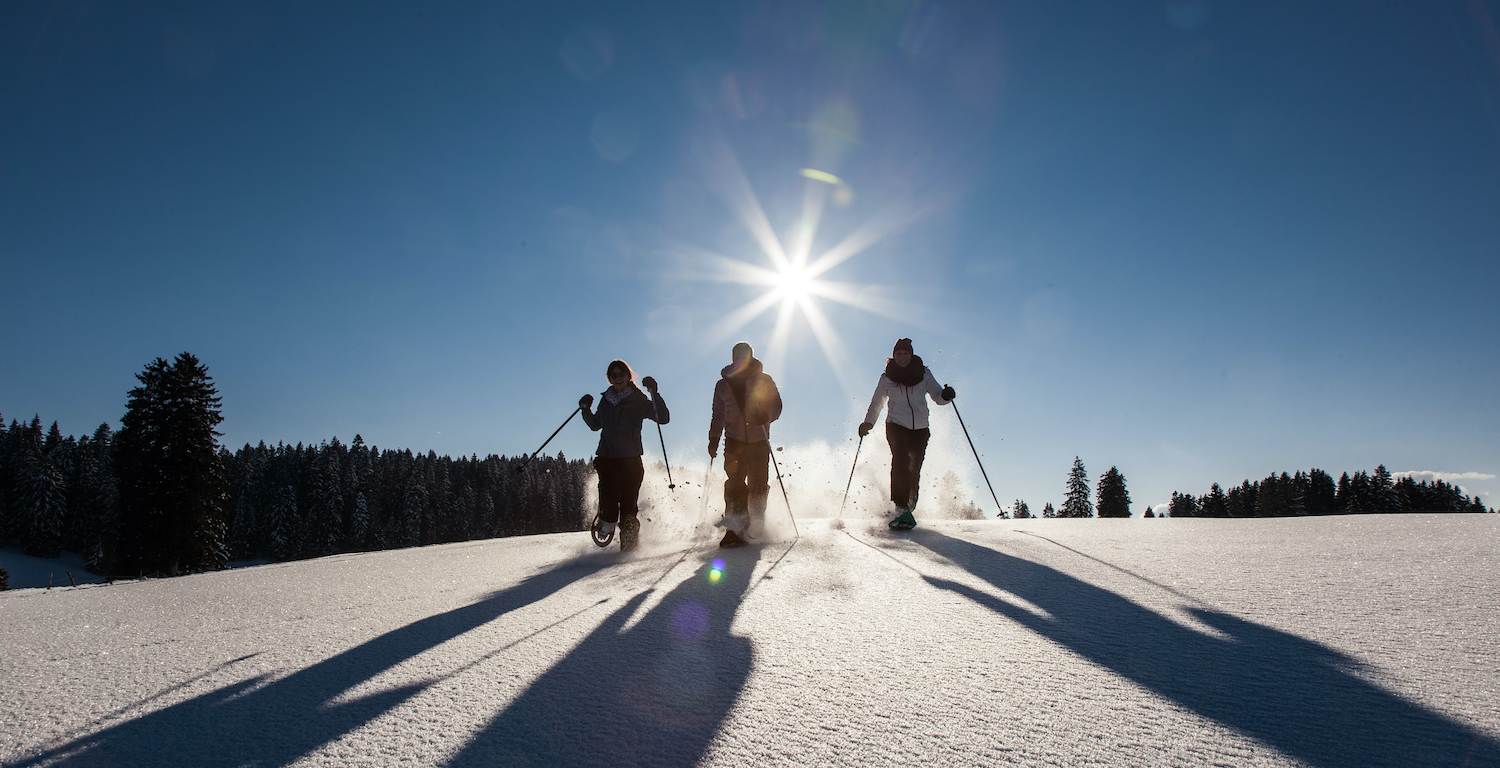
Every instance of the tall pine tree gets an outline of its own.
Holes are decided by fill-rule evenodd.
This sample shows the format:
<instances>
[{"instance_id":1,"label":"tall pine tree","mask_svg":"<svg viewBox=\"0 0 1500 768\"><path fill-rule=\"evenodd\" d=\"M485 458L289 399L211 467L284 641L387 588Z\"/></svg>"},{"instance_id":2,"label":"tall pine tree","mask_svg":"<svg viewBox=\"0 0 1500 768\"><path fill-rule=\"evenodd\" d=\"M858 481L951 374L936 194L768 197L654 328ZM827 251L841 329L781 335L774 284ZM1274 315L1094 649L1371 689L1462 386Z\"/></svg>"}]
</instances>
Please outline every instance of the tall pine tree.
<instances>
[{"instance_id":1,"label":"tall pine tree","mask_svg":"<svg viewBox=\"0 0 1500 768\"><path fill-rule=\"evenodd\" d=\"M158 357L136 376L142 385L131 390L114 451L120 501L119 545L110 573L125 577L167 575L222 567L226 560L225 481L218 451L216 426L221 423L220 400L206 367L194 356L184 351L170 363Z\"/></svg>"},{"instance_id":2,"label":"tall pine tree","mask_svg":"<svg viewBox=\"0 0 1500 768\"><path fill-rule=\"evenodd\" d=\"M1124 476L1113 466L1100 477L1097 490L1098 496L1098 516L1102 518L1106 517L1123 518L1130 518L1130 500Z\"/></svg>"}]
</instances>

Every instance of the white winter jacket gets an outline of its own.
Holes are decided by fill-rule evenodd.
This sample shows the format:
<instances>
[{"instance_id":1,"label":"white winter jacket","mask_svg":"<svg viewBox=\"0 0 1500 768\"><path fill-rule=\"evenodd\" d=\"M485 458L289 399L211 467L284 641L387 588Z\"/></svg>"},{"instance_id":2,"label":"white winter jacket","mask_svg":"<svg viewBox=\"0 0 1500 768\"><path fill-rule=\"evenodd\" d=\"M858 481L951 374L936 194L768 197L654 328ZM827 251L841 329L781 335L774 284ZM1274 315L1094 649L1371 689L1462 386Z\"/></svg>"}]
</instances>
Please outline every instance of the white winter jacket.
<instances>
[{"instance_id":1,"label":"white winter jacket","mask_svg":"<svg viewBox=\"0 0 1500 768\"><path fill-rule=\"evenodd\" d=\"M883 406L889 401L886 421L912 430L929 428L929 411L924 394L931 397L934 403L941 406L950 403L941 394L942 389L929 369L924 366L924 376L922 382L915 386L907 386L896 383L883 373L879 379L865 419L866 423L874 424Z\"/></svg>"}]
</instances>

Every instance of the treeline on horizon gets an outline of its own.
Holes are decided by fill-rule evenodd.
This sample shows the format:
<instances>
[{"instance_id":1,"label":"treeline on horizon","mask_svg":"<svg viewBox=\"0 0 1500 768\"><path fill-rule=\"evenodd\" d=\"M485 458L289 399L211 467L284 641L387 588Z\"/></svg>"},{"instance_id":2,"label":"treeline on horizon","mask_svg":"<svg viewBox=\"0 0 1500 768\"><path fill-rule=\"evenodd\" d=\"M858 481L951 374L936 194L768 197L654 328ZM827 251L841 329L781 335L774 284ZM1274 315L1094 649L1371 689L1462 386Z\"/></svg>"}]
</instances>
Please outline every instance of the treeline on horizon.
<instances>
[{"instance_id":1,"label":"treeline on horizon","mask_svg":"<svg viewBox=\"0 0 1500 768\"><path fill-rule=\"evenodd\" d=\"M1407 475L1397 478L1381 464L1372 472L1343 473L1336 482L1328 473L1316 468L1306 472L1272 474L1257 482L1246 480L1240 485L1226 490L1215 482L1206 494L1197 496L1173 492L1165 515L1173 517L1285 517L1289 516L1418 512L1439 513L1492 513L1477 496L1469 497L1458 487L1439 479L1417 482Z\"/></svg>"},{"instance_id":2,"label":"treeline on horizon","mask_svg":"<svg viewBox=\"0 0 1500 768\"><path fill-rule=\"evenodd\" d=\"M522 457L449 457L367 446L358 434L348 446L335 439L319 445L246 445L233 453L218 444L219 398L205 366L186 352L170 363L158 357L137 377L143 385L131 390L119 432L104 423L90 436L63 436L56 422L44 433L40 417L0 429L0 545L18 544L26 554L53 559L65 550L82 554L90 571L113 578L161 576L220 568L230 561L263 558L278 561L478 539L587 529L585 485L592 470L587 462L540 455L521 473ZM1494 512L1449 482L1395 478L1382 464L1372 473L1343 474L1337 482L1323 470L1274 475L1225 490L1216 483L1202 496L1174 492L1163 517L1261 517L1398 512ZM1130 517L1125 477L1113 466L1099 478L1096 507L1083 463L1075 457L1060 510L1046 503L1040 517ZM1032 517L1027 504L1019 499L1002 517Z\"/></svg>"},{"instance_id":3,"label":"treeline on horizon","mask_svg":"<svg viewBox=\"0 0 1500 768\"><path fill-rule=\"evenodd\" d=\"M90 571L111 577L157 576L222 568L228 561L254 559L286 560L488 538L586 529L585 484L591 468L583 461L540 455L519 473L523 457L458 457L367 446L358 434L348 446L335 439L319 445L246 445L233 453L217 444L218 397L204 366L186 352L171 363L158 358L138 377L144 386L132 390L120 432L103 423L91 436L63 436L56 422L44 433L40 417L0 429L0 545L18 544L25 554L54 559L64 550L82 554Z\"/></svg>"},{"instance_id":4,"label":"treeline on horizon","mask_svg":"<svg viewBox=\"0 0 1500 768\"><path fill-rule=\"evenodd\" d=\"M1272 474L1258 482L1247 481L1226 491L1216 482L1205 495L1195 496L1174 491L1161 517L1287 517L1291 516L1417 512L1448 513L1492 513L1496 511L1485 507L1478 496L1469 497L1458 487L1439 479L1418 482L1407 476L1396 478L1382 464L1372 472L1343 473L1336 483L1328 473L1316 468L1306 472ZM1048 502L1039 515L1034 515L1026 501L1017 499L1009 510L1001 509L1002 517L1024 519L1036 516L1046 518L1130 517L1130 500L1124 475L1114 466L1100 476L1097 488L1097 507L1092 499L1087 472L1077 456L1067 478L1064 502L1058 509ZM1148 505L1142 517L1159 517Z\"/></svg>"}]
</instances>

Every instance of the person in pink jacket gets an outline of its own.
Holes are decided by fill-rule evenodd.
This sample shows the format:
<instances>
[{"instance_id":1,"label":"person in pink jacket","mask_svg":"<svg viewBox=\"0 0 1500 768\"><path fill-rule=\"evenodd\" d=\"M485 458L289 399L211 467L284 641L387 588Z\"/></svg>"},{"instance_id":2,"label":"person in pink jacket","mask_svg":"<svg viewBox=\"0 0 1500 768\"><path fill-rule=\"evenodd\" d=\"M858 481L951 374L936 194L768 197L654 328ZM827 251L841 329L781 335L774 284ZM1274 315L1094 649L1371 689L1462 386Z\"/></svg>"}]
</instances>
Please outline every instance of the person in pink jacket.
<instances>
[{"instance_id":1,"label":"person in pink jacket","mask_svg":"<svg viewBox=\"0 0 1500 768\"><path fill-rule=\"evenodd\" d=\"M714 390L708 449L711 458L717 456L721 433L724 438L724 466L727 476L724 493L726 509L723 522L727 530L720 543L721 547L743 546L748 538L762 530L769 492L770 424L782 414L782 401L774 380L764 372L762 363L754 357L751 344L741 341L732 348L732 363L724 368Z\"/></svg>"},{"instance_id":2,"label":"person in pink jacket","mask_svg":"<svg viewBox=\"0 0 1500 768\"><path fill-rule=\"evenodd\" d=\"M896 515L888 524L894 530L908 530L916 526L913 511L917 503L920 473L930 435L926 398L930 397L937 406L946 405L957 397L952 387L940 387L932 373L914 353L911 338L902 338L896 342L877 385L864 421L858 429L861 439L870 432L882 408L887 406L886 434L892 456L891 475L891 496L896 508Z\"/></svg>"}]
</instances>

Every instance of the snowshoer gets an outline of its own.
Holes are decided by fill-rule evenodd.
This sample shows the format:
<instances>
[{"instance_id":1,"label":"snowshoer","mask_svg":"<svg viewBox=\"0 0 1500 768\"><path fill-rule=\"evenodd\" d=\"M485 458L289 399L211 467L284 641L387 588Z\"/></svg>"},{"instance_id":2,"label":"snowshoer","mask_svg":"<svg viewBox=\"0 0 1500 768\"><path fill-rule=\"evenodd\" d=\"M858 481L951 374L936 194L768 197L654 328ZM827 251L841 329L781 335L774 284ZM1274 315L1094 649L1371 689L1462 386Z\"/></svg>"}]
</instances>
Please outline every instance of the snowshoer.
<instances>
[{"instance_id":1,"label":"snowshoer","mask_svg":"<svg viewBox=\"0 0 1500 768\"><path fill-rule=\"evenodd\" d=\"M644 475L642 435L642 422L648 418L660 424L668 424L670 417L666 404L657 391L657 383L652 377L646 376L641 383L651 393L649 399L635 384L633 371L626 362L617 359L608 364L606 372L610 387L602 393L597 413L590 412L594 396L585 394L579 401L582 417L591 430L602 431L594 463L598 478L599 511L595 533L597 540L605 543L619 525L621 552L636 548L639 533L638 496Z\"/></svg>"},{"instance_id":2,"label":"snowshoer","mask_svg":"<svg viewBox=\"0 0 1500 768\"><path fill-rule=\"evenodd\" d=\"M762 363L754 357L751 344L741 341L732 348L732 363L723 368L713 396L708 451L711 458L717 456L721 432L724 437L724 467L726 472L724 525L727 530L720 544L722 548L740 546L762 530L769 493L769 466L770 460L769 425L782 414L782 401L775 382L764 372Z\"/></svg>"},{"instance_id":3,"label":"snowshoer","mask_svg":"<svg viewBox=\"0 0 1500 768\"><path fill-rule=\"evenodd\" d=\"M908 530L917 525L912 513L917 504L920 473L930 436L929 417L926 396L939 406L948 404L957 397L952 387L940 387L932 373L914 353L911 338L901 338L896 342L877 385L864 421L858 431L861 439L870 432L883 406L887 406L886 434L892 456L891 475L891 498L896 508L896 515L888 524L891 529Z\"/></svg>"}]
</instances>

